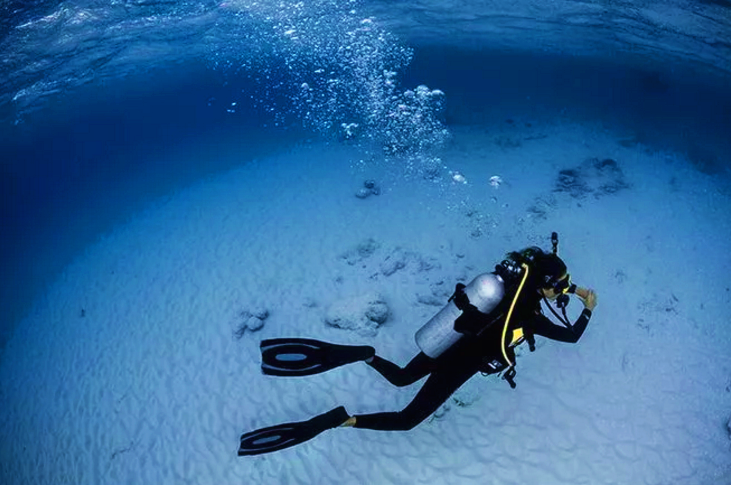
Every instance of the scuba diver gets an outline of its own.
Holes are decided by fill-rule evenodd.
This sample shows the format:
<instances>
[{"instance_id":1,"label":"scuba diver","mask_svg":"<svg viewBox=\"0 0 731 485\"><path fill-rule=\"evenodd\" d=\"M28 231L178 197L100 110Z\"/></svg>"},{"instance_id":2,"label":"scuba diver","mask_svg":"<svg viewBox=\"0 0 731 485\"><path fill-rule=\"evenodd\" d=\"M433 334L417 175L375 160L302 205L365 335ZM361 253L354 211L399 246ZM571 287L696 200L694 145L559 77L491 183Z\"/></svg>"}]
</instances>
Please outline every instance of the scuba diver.
<instances>
[{"instance_id":1,"label":"scuba diver","mask_svg":"<svg viewBox=\"0 0 731 485\"><path fill-rule=\"evenodd\" d=\"M535 246L511 253L490 273L481 274L467 285L458 283L446 306L415 334L416 341L421 351L403 368L375 354L374 347L339 345L301 338L268 339L261 342L263 374L279 376L301 376L320 373L345 364L364 361L395 386L407 386L427 376L426 382L411 402L402 411L351 415L341 406L307 421L278 425L250 432L241 436L239 456L254 455L281 450L311 439L326 430L340 426L379 430L410 430L434 413L454 392L479 371L485 375L502 373L502 378L515 388L515 347L526 341L531 352L535 350L535 335L562 342L577 343L586 328L596 305L596 294L592 290L576 286L572 283L565 264L558 255L558 237L555 231L552 235L552 252L546 252ZM575 294L583 301L585 308L572 326L565 313L570 294ZM563 325L556 325L542 313L542 300ZM563 313L561 317L548 302L554 302Z\"/></svg>"}]
</instances>

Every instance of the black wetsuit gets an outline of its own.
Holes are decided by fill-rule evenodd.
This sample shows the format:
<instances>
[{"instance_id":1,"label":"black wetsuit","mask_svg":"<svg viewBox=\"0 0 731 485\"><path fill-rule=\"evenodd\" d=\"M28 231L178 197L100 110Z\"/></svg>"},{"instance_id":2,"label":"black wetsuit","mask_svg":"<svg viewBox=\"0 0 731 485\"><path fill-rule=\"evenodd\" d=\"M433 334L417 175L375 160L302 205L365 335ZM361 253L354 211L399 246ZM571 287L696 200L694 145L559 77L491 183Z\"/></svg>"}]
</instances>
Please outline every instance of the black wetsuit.
<instances>
[{"instance_id":1,"label":"black wetsuit","mask_svg":"<svg viewBox=\"0 0 731 485\"><path fill-rule=\"evenodd\" d=\"M378 430L410 430L434 413L457 389L478 372L497 373L508 367L502 354L500 342L504 325L503 320L494 324L478 336L474 335L465 336L436 359L432 359L422 352L417 355L403 368L378 356L369 364L393 384L400 387L410 385L428 375L428 379L412 401L402 411L357 415L355 427ZM525 309L515 313L511 319L510 329L522 328L530 342L534 334L558 341L573 343L577 342L585 330L592 313L586 308L571 328L556 325L541 313L540 298L535 293L519 299L516 308ZM469 317L467 323L479 328L480 320L486 321L489 317L482 313L464 312ZM515 357L513 349L507 346L512 338L506 338L506 346L510 359L514 362Z\"/></svg>"}]
</instances>

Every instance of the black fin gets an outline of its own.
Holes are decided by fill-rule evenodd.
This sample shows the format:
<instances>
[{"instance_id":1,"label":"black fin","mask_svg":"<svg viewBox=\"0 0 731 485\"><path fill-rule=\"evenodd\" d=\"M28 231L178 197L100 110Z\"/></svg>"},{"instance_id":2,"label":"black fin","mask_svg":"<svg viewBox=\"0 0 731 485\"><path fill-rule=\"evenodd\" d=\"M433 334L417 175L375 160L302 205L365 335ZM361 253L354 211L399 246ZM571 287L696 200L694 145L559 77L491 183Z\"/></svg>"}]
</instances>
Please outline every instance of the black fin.
<instances>
[{"instance_id":1,"label":"black fin","mask_svg":"<svg viewBox=\"0 0 731 485\"><path fill-rule=\"evenodd\" d=\"M248 456L268 453L291 447L310 440L324 431L338 426L344 423L349 417L344 407L340 406L326 413L317 416L307 421L282 424L253 431L242 435L238 452L238 456Z\"/></svg>"},{"instance_id":2,"label":"black fin","mask_svg":"<svg viewBox=\"0 0 731 485\"><path fill-rule=\"evenodd\" d=\"M350 363L364 360L375 355L375 348L368 346L353 346L333 344L305 338L264 339L260 345L262 356L262 370L264 374L279 376L302 376L320 373Z\"/></svg>"}]
</instances>

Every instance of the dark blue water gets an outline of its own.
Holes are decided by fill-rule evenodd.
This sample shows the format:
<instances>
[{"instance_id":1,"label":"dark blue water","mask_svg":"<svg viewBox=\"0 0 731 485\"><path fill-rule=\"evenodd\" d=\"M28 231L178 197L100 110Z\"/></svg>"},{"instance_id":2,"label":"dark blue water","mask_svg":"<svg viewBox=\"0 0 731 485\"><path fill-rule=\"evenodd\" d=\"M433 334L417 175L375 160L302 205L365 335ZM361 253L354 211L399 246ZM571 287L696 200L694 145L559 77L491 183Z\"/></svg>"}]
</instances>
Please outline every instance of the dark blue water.
<instances>
[{"instance_id":1,"label":"dark blue water","mask_svg":"<svg viewBox=\"0 0 731 485\"><path fill-rule=\"evenodd\" d=\"M6 339L10 329L28 308L32 299L83 247L157 198L189 184L202 177L267 154L303 135L294 129L267 128L271 118L240 101L237 113L228 113L217 100L233 99L232 91L216 72L195 64L137 79L129 79L98 88L83 90L71 98L58 100L30 116L20 125L4 124L0 130L3 149L3 172L0 178L0 216L2 220L2 305L4 309L0 334Z\"/></svg>"},{"instance_id":2,"label":"dark blue water","mask_svg":"<svg viewBox=\"0 0 731 485\"><path fill-rule=\"evenodd\" d=\"M689 156L699 169L709 173L727 172L731 166L728 153L731 148L731 85L726 78L699 74L688 66L669 65L669 69L656 69L580 57L556 56L533 53L499 52L468 50L445 47L431 47L418 50L413 62L405 72L404 83L408 85L421 82L445 90L448 100L446 114L448 124L465 124L490 122L495 113L532 113L536 116L553 117L565 116L572 119L598 122L628 134L634 133L640 142L659 148L677 150Z\"/></svg>"}]
</instances>

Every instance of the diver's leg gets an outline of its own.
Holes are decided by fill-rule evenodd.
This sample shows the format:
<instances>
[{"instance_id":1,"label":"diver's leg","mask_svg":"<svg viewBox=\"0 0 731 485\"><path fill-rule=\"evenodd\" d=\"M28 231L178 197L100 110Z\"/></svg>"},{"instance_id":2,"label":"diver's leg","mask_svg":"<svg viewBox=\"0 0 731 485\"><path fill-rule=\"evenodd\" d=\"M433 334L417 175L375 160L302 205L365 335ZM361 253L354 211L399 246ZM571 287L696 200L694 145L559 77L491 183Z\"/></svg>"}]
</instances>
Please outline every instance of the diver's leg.
<instances>
[{"instance_id":1,"label":"diver's leg","mask_svg":"<svg viewBox=\"0 0 731 485\"><path fill-rule=\"evenodd\" d=\"M347 423L357 428L380 430L409 430L413 428L436 411L451 395L455 391L475 374L479 368L470 365L455 365L438 369L433 371L422 388L409 405L400 412L388 412L354 416L356 421Z\"/></svg>"},{"instance_id":2,"label":"diver's leg","mask_svg":"<svg viewBox=\"0 0 731 485\"><path fill-rule=\"evenodd\" d=\"M422 352L416 356L403 368L391 362L376 355L371 360L366 362L393 384L400 387L409 385L419 380L431 372L434 368L434 360L430 358Z\"/></svg>"}]
</instances>

